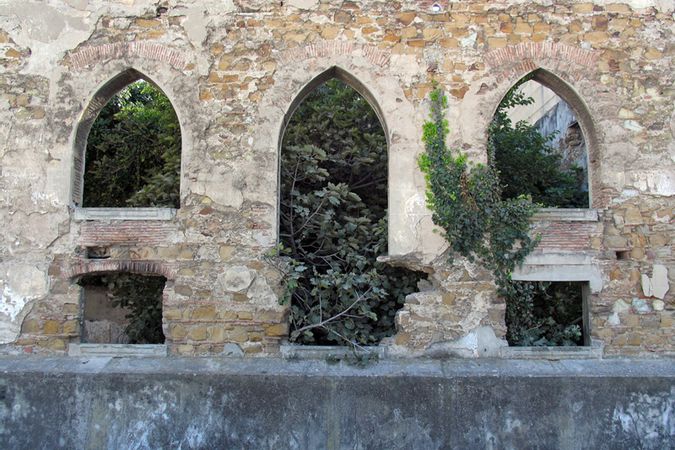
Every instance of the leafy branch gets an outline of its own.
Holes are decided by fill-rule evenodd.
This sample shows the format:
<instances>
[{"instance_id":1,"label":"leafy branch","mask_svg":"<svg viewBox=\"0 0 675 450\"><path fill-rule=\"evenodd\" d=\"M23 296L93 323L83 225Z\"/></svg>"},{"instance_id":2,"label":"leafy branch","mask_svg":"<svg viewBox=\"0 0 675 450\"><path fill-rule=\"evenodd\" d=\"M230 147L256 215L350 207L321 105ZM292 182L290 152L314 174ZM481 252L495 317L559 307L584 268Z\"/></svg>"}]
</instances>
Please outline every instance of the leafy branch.
<instances>
[{"instance_id":1,"label":"leafy branch","mask_svg":"<svg viewBox=\"0 0 675 450\"><path fill-rule=\"evenodd\" d=\"M427 182L427 203L433 214L432 219L441 229L452 250L471 261L476 260L493 273L500 295L508 294L512 271L521 263L538 243L529 236L529 220L537 207L527 195L502 200L502 191L498 173L492 160L486 165L472 163L465 154L448 148L445 141L449 128L445 113L448 101L439 88L432 90L430 120L424 124L423 137L426 152L420 156L419 164ZM488 142L488 153L492 153L493 142Z\"/></svg>"}]
</instances>

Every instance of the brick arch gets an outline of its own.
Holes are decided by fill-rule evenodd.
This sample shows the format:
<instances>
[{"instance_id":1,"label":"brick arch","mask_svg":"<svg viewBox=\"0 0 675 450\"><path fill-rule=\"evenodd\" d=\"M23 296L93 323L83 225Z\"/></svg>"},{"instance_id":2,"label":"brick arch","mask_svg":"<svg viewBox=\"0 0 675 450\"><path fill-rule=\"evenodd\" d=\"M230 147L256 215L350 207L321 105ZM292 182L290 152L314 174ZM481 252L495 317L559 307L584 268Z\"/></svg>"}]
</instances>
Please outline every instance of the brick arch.
<instances>
[{"instance_id":1,"label":"brick arch","mask_svg":"<svg viewBox=\"0 0 675 450\"><path fill-rule=\"evenodd\" d=\"M176 269L168 264L157 261L141 261L119 260L91 260L89 261L80 261L71 265L69 269L65 274L67 278L72 280L88 275L108 273L123 272L145 275L159 275L163 276L168 280L175 280L176 276Z\"/></svg>"},{"instance_id":2,"label":"brick arch","mask_svg":"<svg viewBox=\"0 0 675 450\"><path fill-rule=\"evenodd\" d=\"M113 96L130 84L140 80L144 80L152 84L166 95L177 115L181 129L181 161L183 157L183 150L185 146L184 128L181 122L181 117L176 109L175 104L159 83L135 68L128 67L110 78L96 89L76 124L73 140L73 158L71 192L70 201L75 206L81 206L84 187L84 175L87 141L92 126L101 111Z\"/></svg>"},{"instance_id":3,"label":"brick arch","mask_svg":"<svg viewBox=\"0 0 675 450\"><path fill-rule=\"evenodd\" d=\"M593 110L593 104L585 102L595 91L592 85L599 76L595 66L599 52L552 42L524 43L494 50L485 54L484 59L487 71L483 77L474 81L459 109L461 139L479 150L482 159L487 158L485 153L488 126L499 104L506 92L522 78L531 74L536 81L550 89L567 102L576 115L587 145L589 188L589 195L592 207L602 207L606 202L603 193L600 155L602 146L602 133L596 125L601 113Z\"/></svg>"},{"instance_id":4,"label":"brick arch","mask_svg":"<svg viewBox=\"0 0 675 450\"><path fill-rule=\"evenodd\" d=\"M500 80L512 78L535 70L541 67L545 67L556 73L564 73L575 80L588 76L589 71L594 70L600 52L553 42L526 42L490 51L484 57L485 64L490 70L491 74L496 75Z\"/></svg>"}]
</instances>

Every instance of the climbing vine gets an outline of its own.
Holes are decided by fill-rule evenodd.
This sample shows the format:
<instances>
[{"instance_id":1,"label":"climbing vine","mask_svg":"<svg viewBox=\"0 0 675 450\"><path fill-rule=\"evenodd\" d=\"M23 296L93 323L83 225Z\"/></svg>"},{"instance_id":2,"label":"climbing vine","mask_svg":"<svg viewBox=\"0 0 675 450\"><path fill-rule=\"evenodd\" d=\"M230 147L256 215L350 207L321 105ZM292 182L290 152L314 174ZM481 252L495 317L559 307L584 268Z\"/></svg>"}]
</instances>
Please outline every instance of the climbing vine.
<instances>
[{"instance_id":1,"label":"climbing vine","mask_svg":"<svg viewBox=\"0 0 675 450\"><path fill-rule=\"evenodd\" d=\"M528 195L505 199L502 196L499 174L494 165L492 142L488 142L489 164L472 163L467 155L448 148L445 141L449 128L444 113L447 107L447 99L437 87L431 94L431 107L430 120L424 124L423 139L426 151L419 159L420 168L424 172L427 185L427 203L432 211L434 223L440 227L452 250L471 261L476 261L494 273L499 295L505 298L512 296L515 288L511 281L511 272L520 264L536 245L537 241L529 236L529 219L537 208Z\"/></svg>"},{"instance_id":2,"label":"climbing vine","mask_svg":"<svg viewBox=\"0 0 675 450\"><path fill-rule=\"evenodd\" d=\"M519 282L511 280L511 273L537 245L537 240L529 236L529 219L538 207L550 203L566 206L574 204L566 201L578 197L572 178L562 170L546 144L549 138L541 136L534 127L524 124L512 127L505 111L515 105L529 104L532 100L520 93L515 86L504 98L490 127L488 142L488 164L474 164L463 154L448 148L445 141L449 128L444 114L448 101L439 89L432 91L430 120L425 123L423 136L426 152L420 157L419 164L425 175L427 186L427 202L433 214L433 222L439 226L454 252L481 264L494 274L498 295L506 300L507 339L510 345L542 346L561 345L582 345L583 339L580 324L582 320L581 292L576 283ZM500 180L499 162L524 149L530 153L527 179L552 180L551 186L545 190L529 188L517 174L504 173ZM520 187L527 195L515 195ZM509 187L517 189L507 192L502 190Z\"/></svg>"}]
</instances>

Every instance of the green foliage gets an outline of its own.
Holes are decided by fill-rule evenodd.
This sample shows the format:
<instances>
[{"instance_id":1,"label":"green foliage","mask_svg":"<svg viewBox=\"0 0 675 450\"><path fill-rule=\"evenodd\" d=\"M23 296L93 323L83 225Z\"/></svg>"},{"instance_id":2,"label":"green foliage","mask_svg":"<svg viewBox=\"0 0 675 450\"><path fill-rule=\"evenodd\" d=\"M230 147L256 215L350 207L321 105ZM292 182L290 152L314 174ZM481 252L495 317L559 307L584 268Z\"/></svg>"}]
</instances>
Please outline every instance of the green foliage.
<instances>
[{"instance_id":1,"label":"green foliage","mask_svg":"<svg viewBox=\"0 0 675 450\"><path fill-rule=\"evenodd\" d=\"M138 206L179 207L180 159L180 128L177 117L168 99L158 88L142 80L131 84L114 96L102 110L93 125L88 138L84 179L83 206L114 207Z\"/></svg>"},{"instance_id":2,"label":"green foliage","mask_svg":"<svg viewBox=\"0 0 675 450\"><path fill-rule=\"evenodd\" d=\"M580 325L582 321L582 295L579 283L569 282L510 282L508 295L510 300L506 304L507 341L514 346L570 346L583 345L582 333Z\"/></svg>"},{"instance_id":3,"label":"green foliage","mask_svg":"<svg viewBox=\"0 0 675 450\"><path fill-rule=\"evenodd\" d=\"M405 295L414 292L421 275L403 269L393 268L377 262L376 257L387 252L386 210L387 206L387 146L385 136L375 112L357 92L338 80L330 80L311 93L297 109L286 129L281 155L280 254L287 256L288 264L285 269L286 295L283 300L291 304L291 341L308 344L332 344L371 345L394 333L394 313L403 306Z\"/></svg>"},{"instance_id":4,"label":"green foliage","mask_svg":"<svg viewBox=\"0 0 675 450\"><path fill-rule=\"evenodd\" d=\"M431 120L425 124L423 137L426 153L421 156L419 163L427 182L427 202L433 213L433 222L443 230L444 236L454 251L471 260L477 260L494 273L498 287L502 287L509 283L511 272L537 244L528 235L529 219L536 208L528 197L502 199L498 173L492 164L484 165L470 163L466 155L453 151L446 146L445 137L448 131L448 124L444 116L446 105L445 96L436 88L431 95Z\"/></svg>"},{"instance_id":5,"label":"green foliage","mask_svg":"<svg viewBox=\"0 0 675 450\"><path fill-rule=\"evenodd\" d=\"M515 87L509 92L500 106L495 121L491 127L488 152L489 165L471 164L466 156L447 148L445 139L449 126L444 118L445 102L444 97L437 88L431 95L431 121L424 124L423 135L426 151L420 158L419 163L427 182L427 202L433 213L433 220L442 230L453 251L471 260L476 260L493 272L499 295L506 300L507 339L511 345L578 345L582 343L581 328L581 294L576 283L514 282L511 278L511 273L538 243L528 236L529 220L536 208L529 194L538 195L539 200L569 198L570 185L557 190L552 188L541 191L526 190L507 193L502 190L508 183L500 182L500 174L503 180L506 173L497 170L500 159L523 150L531 156L531 160L520 160L530 173L536 173L539 178L561 173L557 166L558 161L546 147L547 140L532 128L521 123L514 130L504 112L513 105L528 104L531 100L523 96ZM540 175L537 164L543 161L544 168ZM561 175L553 180L559 181L565 177ZM527 184L520 181L519 189ZM518 144L508 148L514 141Z\"/></svg>"},{"instance_id":6,"label":"green foliage","mask_svg":"<svg viewBox=\"0 0 675 450\"><path fill-rule=\"evenodd\" d=\"M529 79L525 77L509 91L500 104L489 129L489 138L493 153L494 163L499 173L502 190L502 197L507 199L516 198L521 195L530 195L533 201L543 206L568 208L581 207L588 207L588 192L581 189L580 181L582 169L574 168L567 170L561 170L561 156L549 144L554 135L544 136L531 124L521 121L514 125L508 115L510 109L533 103L533 99L524 95L519 89L520 85Z\"/></svg>"},{"instance_id":7,"label":"green foliage","mask_svg":"<svg viewBox=\"0 0 675 450\"><path fill-rule=\"evenodd\" d=\"M125 329L125 333L129 338L131 344L163 344L165 339L162 329L162 295L166 279L158 276L149 276L127 273L113 273L104 275L88 277L82 280L80 284L85 285L107 286L107 294L114 307L126 308L129 312L125 316L129 321Z\"/></svg>"}]
</instances>

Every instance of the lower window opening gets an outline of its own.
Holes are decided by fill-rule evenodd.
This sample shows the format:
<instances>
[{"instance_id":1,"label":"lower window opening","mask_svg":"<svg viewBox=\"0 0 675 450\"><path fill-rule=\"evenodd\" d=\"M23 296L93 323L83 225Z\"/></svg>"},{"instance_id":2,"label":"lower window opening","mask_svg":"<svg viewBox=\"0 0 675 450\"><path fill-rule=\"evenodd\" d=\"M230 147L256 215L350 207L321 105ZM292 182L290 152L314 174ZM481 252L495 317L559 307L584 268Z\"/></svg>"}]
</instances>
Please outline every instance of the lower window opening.
<instances>
[{"instance_id":1,"label":"lower window opening","mask_svg":"<svg viewBox=\"0 0 675 450\"><path fill-rule=\"evenodd\" d=\"M129 273L109 273L111 274L85 276L79 282L83 289L82 298L82 317L81 342L101 344L162 344L166 341L162 329L162 294L166 281L166 277L133 274Z\"/></svg>"},{"instance_id":2,"label":"lower window opening","mask_svg":"<svg viewBox=\"0 0 675 450\"><path fill-rule=\"evenodd\" d=\"M506 318L507 332L506 336L509 346L580 346L589 345L585 302L588 283L580 282L518 281L513 281L510 286L510 290L506 300Z\"/></svg>"}]
</instances>

